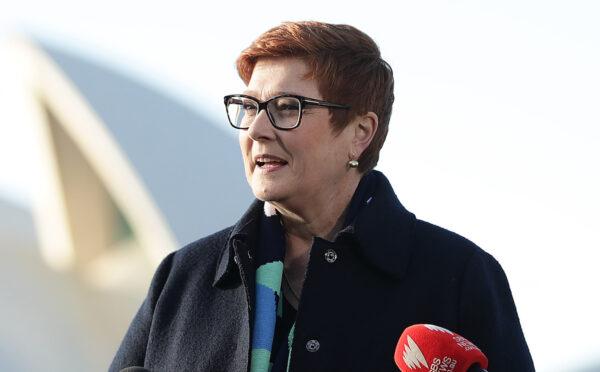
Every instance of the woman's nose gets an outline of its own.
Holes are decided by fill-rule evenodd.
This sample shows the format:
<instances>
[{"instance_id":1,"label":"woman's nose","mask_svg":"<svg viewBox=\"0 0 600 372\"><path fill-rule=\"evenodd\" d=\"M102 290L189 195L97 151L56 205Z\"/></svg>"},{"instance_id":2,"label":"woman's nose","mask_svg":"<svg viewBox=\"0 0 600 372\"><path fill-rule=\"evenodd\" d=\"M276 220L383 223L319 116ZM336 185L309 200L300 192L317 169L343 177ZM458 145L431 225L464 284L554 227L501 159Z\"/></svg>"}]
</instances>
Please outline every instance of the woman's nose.
<instances>
[{"instance_id":1,"label":"woman's nose","mask_svg":"<svg viewBox=\"0 0 600 372\"><path fill-rule=\"evenodd\" d=\"M274 138L274 132L275 128L273 127L267 114L266 110L261 110L253 121L248 129L248 136L254 140L261 140L270 139Z\"/></svg>"}]
</instances>

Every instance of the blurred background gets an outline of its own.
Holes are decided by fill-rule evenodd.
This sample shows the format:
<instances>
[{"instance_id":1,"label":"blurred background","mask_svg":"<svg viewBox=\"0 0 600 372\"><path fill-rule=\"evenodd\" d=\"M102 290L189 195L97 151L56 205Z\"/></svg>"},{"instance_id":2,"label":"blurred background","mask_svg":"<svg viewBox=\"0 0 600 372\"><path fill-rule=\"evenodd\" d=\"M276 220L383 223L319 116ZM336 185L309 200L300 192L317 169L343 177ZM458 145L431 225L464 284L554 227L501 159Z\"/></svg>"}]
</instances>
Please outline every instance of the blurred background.
<instances>
[{"instance_id":1,"label":"blurred background","mask_svg":"<svg viewBox=\"0 0 600 372\"><path fill-rule=\"evenodd\" d=\"M238 53L265 30L285 20L316 20L354 25L374 38L396 74L396 99L389 134L378 168L389 177L402 203L418 217L459 232L495 256L506 270L534 361L539 371L600 371L600 327L595 319L600 312L600 216L600 88L600 3L593 1L449 1L350 2L346 1L260 2L151 2L2 0L0 7L0 371L105 371L130 321L142 300L156 265L168 252L236 221L252 199L243 175L235 131L225 121L222 96L244 90L233 65Z\"/></svg>"}]
</instances>

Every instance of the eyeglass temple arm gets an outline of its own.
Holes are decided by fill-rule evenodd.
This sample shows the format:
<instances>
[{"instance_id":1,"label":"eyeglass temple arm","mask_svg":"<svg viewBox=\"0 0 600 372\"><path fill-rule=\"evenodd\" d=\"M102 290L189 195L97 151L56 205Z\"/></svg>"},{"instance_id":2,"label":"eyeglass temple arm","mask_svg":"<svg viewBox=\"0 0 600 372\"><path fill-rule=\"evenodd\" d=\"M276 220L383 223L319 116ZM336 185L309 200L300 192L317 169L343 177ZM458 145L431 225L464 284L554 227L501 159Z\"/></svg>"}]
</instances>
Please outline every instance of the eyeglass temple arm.
<instances>
[{"instance_id":1,"label":"eyeglass temple arm","mask_svg":"<svg viewBox=\"0 0 600 372\"><path fill-rule=\"evenodd\" d=\"M350 106L337 104L324 101L308 99L304 99L303 101L305 104L322 106L326 107L335 108L346 109L350 109Z\"/></svg>"}]
</instances>

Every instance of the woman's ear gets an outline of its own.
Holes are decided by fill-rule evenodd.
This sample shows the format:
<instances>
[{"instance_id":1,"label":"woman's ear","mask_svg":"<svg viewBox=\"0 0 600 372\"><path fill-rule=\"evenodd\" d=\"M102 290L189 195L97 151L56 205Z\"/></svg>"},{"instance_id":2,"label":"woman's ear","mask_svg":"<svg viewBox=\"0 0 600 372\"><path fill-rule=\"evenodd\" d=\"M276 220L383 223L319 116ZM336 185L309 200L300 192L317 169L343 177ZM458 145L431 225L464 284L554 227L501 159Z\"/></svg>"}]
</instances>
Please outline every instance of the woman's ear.
<instances>
[{"instance_id":1,"label":"woman's ear","mask_svg":"<svg viewBox=\"0 0 600 372\"><path fill-rule=\"evenodd\" d=\"M354 125L355 129L353 143L354 153L358 157L360 157L365 149L369 146L378 128L378 116L373 112L369 112L365 114L357 117Z\"/></svg>"}]
</instances>

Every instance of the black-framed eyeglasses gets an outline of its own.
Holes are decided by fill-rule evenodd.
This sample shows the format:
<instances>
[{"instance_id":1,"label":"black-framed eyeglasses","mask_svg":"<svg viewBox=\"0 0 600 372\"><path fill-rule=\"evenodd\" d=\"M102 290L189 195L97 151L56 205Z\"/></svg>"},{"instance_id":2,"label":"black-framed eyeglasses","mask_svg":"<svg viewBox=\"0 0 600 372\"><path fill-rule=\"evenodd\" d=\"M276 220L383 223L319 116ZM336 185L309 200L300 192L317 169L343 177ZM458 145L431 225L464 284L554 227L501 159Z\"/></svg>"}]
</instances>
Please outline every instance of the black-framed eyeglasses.
<instances>
[{"instance_id":1,"label":"black-framed eyeglasses","mask_svg":"<svg viewBox=\"0 0 600 372\"><path fill-rule=\"evenodd\" d=\"M290 130L298 127L301 121L303 111L306 106L317 106L335 109L350 109L350 106L333 103L320 100L297 95L279 95L262 102L256 98L248 95L238 94L225 96L224 101L229 122L234 128L241 129L248 129L257 117L261 110L265 109L268 117L272 125L276 128L282 130Z\"/></svg>"}]
</instances>

